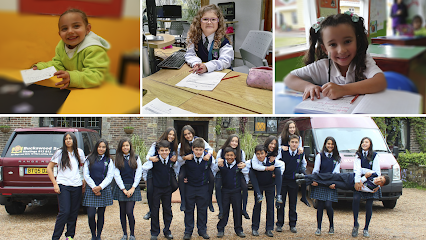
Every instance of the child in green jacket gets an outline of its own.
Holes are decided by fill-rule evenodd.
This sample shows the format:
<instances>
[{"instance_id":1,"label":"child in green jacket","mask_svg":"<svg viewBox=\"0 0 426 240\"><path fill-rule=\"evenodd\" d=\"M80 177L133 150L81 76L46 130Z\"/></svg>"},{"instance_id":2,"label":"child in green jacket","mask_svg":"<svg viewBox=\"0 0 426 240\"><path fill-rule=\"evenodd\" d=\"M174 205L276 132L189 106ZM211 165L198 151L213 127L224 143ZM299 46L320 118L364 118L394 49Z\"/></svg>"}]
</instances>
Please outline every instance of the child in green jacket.
<instances>
[{"instance_id":1,"label":"child in green jacket","mask_svg":"<svg viewBox=\"0 0 426 240\"><path fill-rule=\"evenodd\" d=\"M68 87L85 88L98 87L103 81L112 82L116 82L109 71L110 60L106 52L110 47L110 44L105 40L91 31L91 25L88 21L86 14L82 11L78 9L69 9L60 16L58 25L59 29L59 35L62 39L55 48L55 56L50 62L39 62L33 66L33 70L44 69L53 66L58 70L54 75L63 80L54 85L63 85L60 89L64 89Z\"/></svg>"}]
</instances>

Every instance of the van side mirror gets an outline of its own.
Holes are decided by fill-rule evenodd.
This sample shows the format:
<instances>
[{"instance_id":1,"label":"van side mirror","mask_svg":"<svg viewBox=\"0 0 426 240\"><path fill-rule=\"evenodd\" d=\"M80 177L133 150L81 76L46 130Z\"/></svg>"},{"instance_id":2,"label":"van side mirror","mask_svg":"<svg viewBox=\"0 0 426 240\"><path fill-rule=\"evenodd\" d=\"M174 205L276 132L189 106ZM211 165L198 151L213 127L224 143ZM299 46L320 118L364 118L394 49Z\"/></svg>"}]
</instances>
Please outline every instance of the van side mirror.
<instances>
[{"instance_id":1,"label":"van side mirror","mask_svg":"<svg viewBox=\"0 0 426 240\"><path fill-rule=\"evenodd\" d=\"M112 148L109 150L110 155L116 155L116 149Z\"/></svg>"},{"instance_id":2,"label":"van side mirror","mask_svg":"<svg viewBox=\"0 0 426 240\"><path fill-rule=\"evenodd\" d=\"M314 157L315 155L311 153L311 149L310 146L304 146L304 150L305 156L308 161L312 162L314 161Z\"/></svg>"},{"instance_id":3,"label":"van side mirror","mask_svg":"<svg viewBox=\"0 0 426 240\"><path fill-rule=\"evenodd\" d=\"M398 158L399 152L399 148L396 146L394 146L392 151L395 158Z\"/></svg>"}]
</instances>

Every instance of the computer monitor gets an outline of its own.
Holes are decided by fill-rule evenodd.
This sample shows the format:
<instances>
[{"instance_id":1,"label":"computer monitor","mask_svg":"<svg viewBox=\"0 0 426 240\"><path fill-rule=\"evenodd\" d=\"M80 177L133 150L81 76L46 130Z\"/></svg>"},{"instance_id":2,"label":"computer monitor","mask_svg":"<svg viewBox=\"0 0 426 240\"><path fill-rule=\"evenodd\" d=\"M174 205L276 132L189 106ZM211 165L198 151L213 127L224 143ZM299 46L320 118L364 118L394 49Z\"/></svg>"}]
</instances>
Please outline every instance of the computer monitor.
<instances>
[{"instance_id":1,"label":"computer monitor","mask_svg":"<svg viewBox=\"0 0 426 240\"><path fill-rule=\"evenodd\" d=\"M164 18L163 11L163 7L162 6L158 6L156 7L157 11L157 18Z\"/></svg>"},{"instance_id":2,"label":"computer monitor","mask_svg":"<svg viewBox=\"0 0 426 240\"><path fill-rule=\"evenodd\" d=\"M165 39L161 36L156 36L157 28L157 11L156 7L155 0L147 0L146 5L147 3L146 8L148 19L148 25L149 31L151 35L146 36L146 40L151 41L156 41L163 40Z\"/></svg>"},{"instance_id":3,"label":"computer monitor","mask_svg":"<svg viewBox=\"0 0 426 240\"><path fill-rule=\"evenodd\" d=\"M173 19L182 18L182 10L180 5L163 5L163 16L164 18L168 18Z\"/></svg>"},{"instance_id":4,"label":"computer monitor","mask_svg":"<svg viewBox=\"0 0 426 240\"><path fill-rule=\"evenodd\" d=\"M227 2L225 3L219 3L217 4L222 10L223 15L226 20L231 21L235 19L235 2Z\"/></svg>"}]
</instances>

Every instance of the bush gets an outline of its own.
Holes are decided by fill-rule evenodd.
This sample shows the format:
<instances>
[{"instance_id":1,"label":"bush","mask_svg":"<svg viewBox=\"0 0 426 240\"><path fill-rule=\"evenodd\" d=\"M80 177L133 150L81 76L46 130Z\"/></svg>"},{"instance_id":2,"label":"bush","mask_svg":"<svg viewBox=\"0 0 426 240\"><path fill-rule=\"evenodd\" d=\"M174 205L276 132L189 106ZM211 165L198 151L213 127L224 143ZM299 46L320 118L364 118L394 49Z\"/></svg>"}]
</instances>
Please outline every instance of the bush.
<instances>
[{"instance_id":1,"label":"bush","mask_svg":"<svg viewBox=\"0 0 426 240\"><path fill-rule=\"evenodd\" d=\"M398 157L398 162L402 170L407 168L409 164L424 165L426 165L426 153L410 153L408 150L404 153L400 153Z\"/></svg>"},{"instance_id":2,"label":"bush","mask_svg":"<svg viewBox=\"0 0 426 240\"><path fill-rule=\"evenodd\" d=\"M253 156L256 145L258 145L257 136L254 138L253 139L253 135L247 132L244 133L239 135L240 144L240 148L245 152L246 156L246 160L251 158Z\"/></svg>"},{"instance_id":3,"label":"bush","mask_svg":"<svg viewBox=\"0 0 426 240\"><path fill-rule=\"evenodd\" d=\"M146 162L146 158L145 158L148 152L148 149L143 139L138 135L134 134L131 136L131 140L134 150L135 154L139 155L141 160L142 165L143 164Z\"/></svg>"}]
</instances>

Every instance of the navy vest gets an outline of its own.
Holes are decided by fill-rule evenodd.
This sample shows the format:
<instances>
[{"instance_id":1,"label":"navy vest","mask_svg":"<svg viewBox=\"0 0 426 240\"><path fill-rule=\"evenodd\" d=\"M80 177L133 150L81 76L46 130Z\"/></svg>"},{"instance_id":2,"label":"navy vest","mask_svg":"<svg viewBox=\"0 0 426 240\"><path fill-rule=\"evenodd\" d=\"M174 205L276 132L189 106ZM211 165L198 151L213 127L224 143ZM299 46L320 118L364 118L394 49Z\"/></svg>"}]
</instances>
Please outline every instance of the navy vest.
<instances>
[{"instance_id":1,"label":"navy vest","mask_svg":"<svg viewBox=\"0 0 426 240\"><path fill-rule=\"evenodd\" d=\"M202 61L203 62L207 62L209 61L208 58L209 49L205 48L203 44L203 39L200 39L199 43L198 41L198 50L195 51L197 55ZM220 48L221 48L229 42L227 39L228 38L223 38L219 49L213 49L212 56L212 60L216 60L219 59L219 52ZM214 44L213 42L212 44Z\"/></svg>"},{"instance_id":2,"label":"navy vest","mask_svg":"<svg viewBox=\"0 0 426 240\"><path fill-rule=\"evenodd\" d=\"M372 173L372 174L368 179L367 177L367 181L363 184L366 186L370 189L372 190L378 187L378 186L374 184L374 178L378 177L377 173Z\"/></svg>"},{"instance_id":3,"label":"navy vest","mask_svg":"<svg viewBox=\"0 0 426 240\"><path fill-rule=\"evenodd\" d=\"M206 161L203 160L199 163L196 162L195 157L193 160L185 161L186 171L186 176L188 180L188 184L195 187L202 186L208 183L209 174L208 171L210 171L209 167L212 160Z\"/></svg>"},{"instance_id":4,"label":"navy vest","mask_svg":"<svg viewBox=\"0 0 426 240\"><path fill-rule=\"evenodd\" d=\"M152 174L153 178L153 186L156 187L160 187L162 188L170 186L171 180L171 178L170 171L174 163L170 160L170 156L169 154L169 159L167 163L165 164L164 165L161 159L157 162L153 162Z\"/></svg>"},{"instance_id":5,"label":"navy vest","mask_svg":"<svg viewBox=\"0 0 426 240\"><path fill-rule=\"evenodd\" d=\"M260 186L266 186L274 184L275 181L272 175L273 175L273 172L271 171L260 171L254 170L252 167L252 171L254 171L256 175L259 185ZM265 164L262 163L264 162L261 162L265 167L273 165L274 164L270 163L268 158L267 158L264 160Z\"/></svg>"},{"instance_id":6,"label":"navy vest","mask_svg":"<svg viewBox=\"0 0 426 240\"><path fill-rule=\"evenodd\" d=\"M237 189L241 187L241 169L238 168L237 164L235 164L230 170L224 162L224 167L219 167L221 173L222 179L222 188L230 190Z\"/></svg>"},{"instance_id":7,"label":"navy vest","mask_svg":"<svg viewBox=\"0 0 426 240\"><path fill-rule=\"evenodd\" d=\"M136 171L136 167L135 169L131 168L129 164L129 160L124 159L124 166L121 170L120 168L120 174L124 184L132 184L134 183L134 179ZM135 158L138 162L138 155L135 155Z\"/></svg>"},{"instance_id":8,"label":"navy vest","mask_svg":"<svg viewBox=\"0 0 426 240\"><path fill-rule=\"evenodd\" d=\"M110 161L110 159L104 156L102 159L98 160L98 156L97 158L90 168L90 176L97 186L99 186L105 178L107 174L108 170L108 166Z\"/></svg>"},{"instance_id":9,"label":"navy vest","mask_svg":"<svg viewBox=\"0 0 426 240\"><path fill-rule=\"evenodd\" d=\"M369 162L367 158L363 156L362 151L361 153L357 155L360 157L361 161L361 168L366 168L372 170L372 168L373 162L377 154L378 153L374 152L372 154L372 159L371 163Z\"/></svg>"},{"instance_id":10,"label":"navy vest","mask_svg":"<svg viewBox=\"0 0 426 240\"><path fill-rule=\"evenodd\" d=\"M334 162L334 159L332 155L331 158L327 157L327 155L323 152L322 151L320 155L321 157L321 163L319 173L326 173L328 172L332 173L333 172L337 162L337 160L335 164Z\"/></svg>"},{"instance_id":11,"label":"navy vest","mask_svg":"<svg viewBox=\"0 0 426 240\"><path fill-rule=\"evenodd\" d=\"M285 165L285 170L283 174L283 180L285 179L289 180L295 179L295 173L296 173L300 172L302 163L303 154L298 155L297 153L295 156L290 156L290 152L288 151L283 151L282 149L282 160L284 161Z\"/></svg>"}]
</instances>

